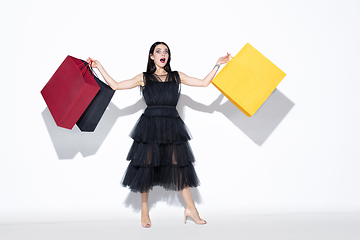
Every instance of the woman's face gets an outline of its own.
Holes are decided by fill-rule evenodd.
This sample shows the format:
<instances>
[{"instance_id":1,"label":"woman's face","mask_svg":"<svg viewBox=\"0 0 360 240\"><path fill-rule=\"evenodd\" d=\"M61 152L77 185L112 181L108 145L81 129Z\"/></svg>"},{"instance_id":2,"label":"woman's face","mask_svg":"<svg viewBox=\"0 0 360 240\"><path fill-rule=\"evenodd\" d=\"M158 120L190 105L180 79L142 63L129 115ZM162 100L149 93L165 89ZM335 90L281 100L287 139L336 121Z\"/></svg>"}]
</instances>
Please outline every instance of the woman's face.
<instances>
[{"instance_id":1,"label":"woman's face","mask_svg":"<svg viewBox=\"0 0 360 240\"><path fill-rule=\"evenodd\" d=\"M168 49L165 45L161 44L160 44L155 47L153 54L150 55L150 57L153 61L154 60L155 65L161 68L165 67L166 63L168 62L169 56Z\"/></svg>"}]
</instances>

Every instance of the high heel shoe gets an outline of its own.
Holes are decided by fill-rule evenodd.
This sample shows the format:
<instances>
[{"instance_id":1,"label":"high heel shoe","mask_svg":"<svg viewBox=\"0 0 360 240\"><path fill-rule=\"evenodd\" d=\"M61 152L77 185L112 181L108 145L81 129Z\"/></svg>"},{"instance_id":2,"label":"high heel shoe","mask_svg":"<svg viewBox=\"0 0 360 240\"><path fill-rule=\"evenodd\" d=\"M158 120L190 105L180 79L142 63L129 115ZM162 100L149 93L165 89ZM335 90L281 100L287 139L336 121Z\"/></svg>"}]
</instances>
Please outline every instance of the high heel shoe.
<instances>
[{"instance_id":1,"label":"high heel shoe","mask_svg":"<svg viewBox=\"0 0 360 240\"><path fill-rule=\"evenodd\" d=\"M184 211L184 222L186 225L187 217L189 217L197 224L206 224L207 222L205 220L201 219L200 220L196 219L194 215L192 214L188 208L187 207Z\"/></svg>"}]
</instances>

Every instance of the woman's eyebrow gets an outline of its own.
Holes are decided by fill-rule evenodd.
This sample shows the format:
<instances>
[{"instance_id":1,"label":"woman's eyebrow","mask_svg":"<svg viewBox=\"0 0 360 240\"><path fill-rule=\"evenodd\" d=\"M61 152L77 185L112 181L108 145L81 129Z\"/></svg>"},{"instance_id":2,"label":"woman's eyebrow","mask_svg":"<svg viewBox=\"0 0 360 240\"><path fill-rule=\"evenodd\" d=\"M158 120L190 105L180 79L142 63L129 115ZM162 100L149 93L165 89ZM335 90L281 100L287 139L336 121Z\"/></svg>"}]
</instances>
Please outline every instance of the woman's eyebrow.
<instances>
[{"instance_id":1,"label":"woman's eyebrow","mask_svg":"<svg viewBox=\"0 0 360 240\"><path fill-rule=\"evenodd\" d=\"M161 50L159 51L163 50L161 48L157 48L156 51ZM165 47L164 51L168 51L167 47L166 49Z\"/></svg>"}]
</instances>

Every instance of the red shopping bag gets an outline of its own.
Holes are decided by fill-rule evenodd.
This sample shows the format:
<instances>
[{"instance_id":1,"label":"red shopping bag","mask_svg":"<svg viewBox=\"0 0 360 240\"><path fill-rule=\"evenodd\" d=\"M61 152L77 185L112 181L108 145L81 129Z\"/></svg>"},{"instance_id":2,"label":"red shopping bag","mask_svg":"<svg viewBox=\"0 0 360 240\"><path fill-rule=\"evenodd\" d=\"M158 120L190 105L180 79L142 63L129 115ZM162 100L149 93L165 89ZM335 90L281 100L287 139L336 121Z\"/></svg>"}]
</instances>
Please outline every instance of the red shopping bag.
<instances>
[{"instance_id":1,"label":"red shopping bag","mask_svg":"<svg viewBox=\"0 0 360 240\"><path fill-rule=\"evenodd\" d=\"M82 60L75 58L71 56L67 56L60 66L41 91L41 93L57 125L71 130L100 89L99 86L95 80L91 71L84 64Z\"/></svg>"}]
</instances>

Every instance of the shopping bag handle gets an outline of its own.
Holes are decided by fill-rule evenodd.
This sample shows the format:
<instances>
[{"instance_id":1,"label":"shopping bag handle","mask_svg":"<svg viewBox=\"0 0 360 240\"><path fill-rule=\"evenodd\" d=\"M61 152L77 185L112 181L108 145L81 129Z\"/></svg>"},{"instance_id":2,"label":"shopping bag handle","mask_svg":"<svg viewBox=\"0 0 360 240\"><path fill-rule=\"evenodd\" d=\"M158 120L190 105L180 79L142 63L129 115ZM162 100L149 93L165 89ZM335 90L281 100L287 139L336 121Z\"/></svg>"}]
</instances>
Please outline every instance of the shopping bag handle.
<instances>
[{"instance_id":1,"label":"shopping bag handle","mask_svg":"<svg viewBox=\"0 0 360 240\"><path fill-rule=\"evenodd\" d=\"M90 72L93 78L95 75L98 79L98 77L96 73L92 67L92 64L90 64L94 61L90 60L90 62L88 62L81 60L83 63L78 65L77 68L80 68L81 72L83 76L85 75L86 71L90 71Z\"/></svg>"}]
</instances>

